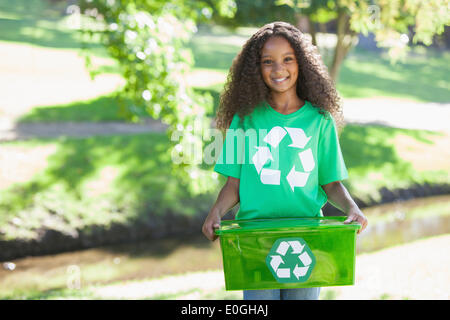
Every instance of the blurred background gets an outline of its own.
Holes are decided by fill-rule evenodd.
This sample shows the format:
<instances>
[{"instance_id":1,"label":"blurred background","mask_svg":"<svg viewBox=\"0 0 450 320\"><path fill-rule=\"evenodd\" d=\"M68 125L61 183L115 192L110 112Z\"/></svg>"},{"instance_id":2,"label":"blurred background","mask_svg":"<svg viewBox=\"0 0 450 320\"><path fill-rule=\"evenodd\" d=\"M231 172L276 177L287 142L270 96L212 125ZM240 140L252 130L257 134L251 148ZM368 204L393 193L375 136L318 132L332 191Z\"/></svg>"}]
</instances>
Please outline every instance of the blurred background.
<instances>
[{"instance_id":1,"label":"blurred background","mask_svg":"<svg viewBox=\"0 0 450 320\"><path fill-rule=\"evenodd\" d=\"M195 121L211 125L231 62L247 39L262 25L277 20L289 21L309 36L326 63L342 98L346 124L339 136L350 177L344 183L370 221L367 229L357 237L356 285L323 288L319 299L448 299L450 290L449 262L450 233L450 92L449 88L450 56L449 1L370 1L284 1L214 0L210 1L106 0L0 0L0 299L243 299L240 291L225 291L219 241L211 243L201 233L201 225L226 179L213 173L213 164L192 161L207 143L192 127ZM341 214L326 204L324 215ZM187 161L173 164L174 151ZM189 152L194 141L202 147ZM225 216L232 220L236 207ZM182 133L176 142L172 134Z\"/></svg>"}]
</instances>

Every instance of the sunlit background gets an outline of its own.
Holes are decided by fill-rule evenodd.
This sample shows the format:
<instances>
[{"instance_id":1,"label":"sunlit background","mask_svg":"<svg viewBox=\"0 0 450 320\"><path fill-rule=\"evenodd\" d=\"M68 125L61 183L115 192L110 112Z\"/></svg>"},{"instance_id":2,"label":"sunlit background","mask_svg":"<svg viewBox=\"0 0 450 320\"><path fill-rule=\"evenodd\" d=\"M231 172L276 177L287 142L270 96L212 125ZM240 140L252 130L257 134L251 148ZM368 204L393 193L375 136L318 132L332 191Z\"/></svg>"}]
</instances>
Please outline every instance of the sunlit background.
<instances>
[{"instance_id":1,"label":"sunlit background","mask_svg":"<svg viewBox=\"0 0 450 320\"><path fill-rule=\"evenodd\" d=\"M262 25L274 20L284 20L298 25L315 43L334 78L342 98L346 125L339 137L350 177L345 184L368 218L369 226L357 239L355 286L323 287L319 299L449 299L450 231L450 66L450 35L448 2L432 0L434 7L422 7L409 27L391 26L399 32L374 34L369 28L383 22L383 7L368 5L366 18L356 19L358 11L350 0L348 9L356 21L341 44L338 8L329 1L318 2L323 8L318 11L310 1L210 1L211 7L200 1L149 1L148 12L132 6L133 1L17 0L0 0L0 299L242 299L242 291L225 291L220 242L210 243L201 233L201 225L225 179L213 173L211 164L177 169L171 162L170 130L190 131L187 124L200 117L210 121L215 113L231 62L247 39ZM423 28L440 31L413 41ZM339 43L344 57L337 65L333 58ZM86 31L108 30L106 37L94 32L91 38ZM225 217L232 218L236 208Z\"/></svg>"}]
</instances>

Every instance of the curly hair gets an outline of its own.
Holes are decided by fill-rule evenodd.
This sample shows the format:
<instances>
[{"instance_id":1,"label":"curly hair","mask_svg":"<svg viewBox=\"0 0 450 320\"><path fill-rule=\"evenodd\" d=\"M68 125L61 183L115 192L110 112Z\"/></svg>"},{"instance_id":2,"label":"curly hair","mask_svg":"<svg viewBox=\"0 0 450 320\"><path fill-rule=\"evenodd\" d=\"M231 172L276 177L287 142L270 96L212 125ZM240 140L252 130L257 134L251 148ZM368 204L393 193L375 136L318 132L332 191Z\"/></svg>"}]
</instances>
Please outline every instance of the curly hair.
<instances>
[{"instance_id":1,"label":"curly hair","mask_svg":"<svg viewBox=\"0 0 450 320\"><path fill-rule=\"evenodd\" d=\"M245 115L250 115L256 106L269 98L270 90L263 80L260 67L261 51L266 41L271 37L282 36L288 41L294 50L299 67L299 71L296 90L299 98L309 101L324 116L329 112L334 118L338 128L342 128L343 120L341 102L333 81L317 49L303 33L291 24L284 22L274 22L265 25L256 32L244 45L233 61L221 96L218 110L216 116L216 127L222 130L227 129L236 113L243 119Z\"/></svg>"}]
</instances>

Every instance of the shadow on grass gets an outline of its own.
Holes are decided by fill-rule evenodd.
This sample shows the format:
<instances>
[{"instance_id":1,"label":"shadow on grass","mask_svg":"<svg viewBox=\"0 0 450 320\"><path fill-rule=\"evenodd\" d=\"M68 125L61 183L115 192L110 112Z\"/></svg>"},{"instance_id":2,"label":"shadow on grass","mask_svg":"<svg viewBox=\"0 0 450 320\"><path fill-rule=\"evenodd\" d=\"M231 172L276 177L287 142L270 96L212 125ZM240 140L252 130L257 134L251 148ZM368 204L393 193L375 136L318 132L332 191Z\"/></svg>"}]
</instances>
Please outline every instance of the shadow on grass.
<instances>
[{"instance_id":1,"label":"shadow on grass","mask_svg":"<svg viewBox=\"0 0 450 320\"><path fill-rule=\"evenodd\" d=\"M11 5L11 1L7 0L0 0L0 12L14 17L20 19L52 18L59 17L63 14L68 3L64 1L58 1L40 0L36 1L22 0L15 0L13 5Z\"/></svg>"},{"instance_id":2,"label":"shadow on grass","mask_svg":"<svg viewBox=\"0 0 450 320\"><path fill-rule=\"evenodd\" d=\"M122 112L119 104L114 93L83 101L79 101L67 104L55 106L45 106L33 108L30 113L23 116L19 119L19 123L32 122L91 122L114 121L125 121L126 119Z\"/></svg>"},{"instance_id":3,"label":"shadow on grass","mask_svg":"<svg viewBox=\"0 0 450 320\"><path fill-rule=\"evenodd\" d=\"M128 120L126 113L121 107L118 101L116 92L83 101L78 101L66 104L59 105L43 106L33 108L29 113L22 116L18 121L20 123L37 123L60 122L106 122L110 121L121 122L127 122ZM213 107L211 111L207 112L207 116L211 117L215 117L220 98L220 92L215 88L192 88L197 94L210 94L213 99ZM141 120L154 119L143 110L140 116ZM133 105L130 99L126 102L129 106Z\"/></svg>"},{"instance_id":4,"label":"shadow on grass","mask_svg":"<svg viewBox=\"0 0 450 320\"><path fill-rule=\"evenodd\" d=\"M65 9L67 5L64 1L56 2L50 2L45 0L35 1L20 0L14 1L14 5L11 5L10 1L4 0L0 0L0 14L5 14L6 18L0 18L0 41L6 41L20 43L25 43L38 46L62 49L76 49L81 48L81 34L76 30L70 29L68 25L63 25L62 22L65 15ZM103 57L109 56L100 41L89 41L88 45L90 49L95 55ZM14 18L7 18L9 15Z\"/></svg>"},{"instance_id":5,"label":"shadow on grass","mask_svg":"<svg viewBox=\"0 0 450 320\"><path fill-rule=\"evenodd\" d=\"M74 140L68 140L61 146L61 150L54 158L48 174L54 181L63 181L67 186L75 189L80 186L84 179L90 176L93 171L109 164L119 165L122 169L115 186L119 191L117 195L119 201L132 195L135 204L142 204L147 203L146 207L150 210L163 215L168 208L175 209L178 202L178 209L183 209L183 198L189 196L186 187L170 178L172 174L168 137L164 134L145 134L130 137L122 136L100 137L93 137L88 139Z\"/></svg>"},{"instance_id":6,"label":"shadow on grass","mask_svg":"<svg viewBox=\"0 0 450 320\"><path fill-rule=\"evenodd\" d=\"M399 63L395 65L390 65L389 61L374 53L359 49L346 60L342 66L339 77L338 88L342 95L348 98L365 98L373 96L387 96L410 97L427 102L450 103L450 95L448 85L444 86L444 79L448 79L449 70L446 53L430 53L430 57L423 56L410 58L406 63ZM409 116L405 113L405 117Z\"/></svg>"},{"instance_id":7,"label":"shadow on grass","mask_svg":"<svg viewBox=\"0 0 450 320\"><path fill-rule=\"evenodd\" d=\"M380 168L386 163L390 163L394 164L400 161L393 145L388 143L388 139L398 130L391 128L379 126L368 126L346 125L343 130L340 136L340 142L347 168L351 169L363 167Z\"/></svg>"},{"instance_id":8,"label":"shadow on grass","mask_svg":"<svg viewBox=\"0 0 450 320\"><path fill-rule=\"evenodd\" d=\"M112 205L103 210L96 210L95 215L102 216L97 221L110 221L110 209L131 221L140 221L165 228L165 214L169 218L174 215L194 216L207 210L211 201L210 195L192 197L187 186L175 179L172 171L169 142L165 134L154 133L129 136L100 136L83 139L61 139L57 141L58 149L56 153L48 158L48 167L39 177L28 183L13 186L0 207L2 219L33 206L36 194L43 198L49 193L50 198L40 203L47 210L66 216L74 215L89 221L95 202L108 201ZM116 168L114 180L105 187L105 194L91 195L85 188L85 182L95 180L100 171L108 166ZM62 210L53 199L64 202L66 212L57 212ZM51 138L38 141L55 142ZM86 208L79 209L80 204L85 204ZM54 190L55 184L62 187ZM155 222L151 219L162 219Z\"/></svg>"},{"instance_id":9,"label":"shadow on grass","mask_svg":"<svg viewBox=\"0 0 450 320\"><path fill-rule=\"evenodd\" d=\"M390 140L398 134L405 134L417 140L429 144L434 143L427 138L430 135L439 135L438 132L414 130L395 128L378 125L353 125L347 124L342 131L340 135L340 143L346 164L348 169L363 168L368 168L375 169L383 167L387 163L395 166L406 162L399 157L396 151L395 146Z\"/></svg>"},{"instance_id":10,"label":"shadow on grass","mask_svg":"<svg viewBox=\"0 0 450 320\"><path fill-rule=\"evenodd\" d=\"M358 190L352 185L359 180L363 179L366 184L374 184L391 189L401 181L407 183L412 184L416 183L416 174L411 163L401 158L396 151L396 147L392 139L399 134L407 135L420 142L429 144L434 143L428 139L430 135L440 135L440 133L429 131L394 128L380 125L353 125L347 124L344 128L340 135L340 144L347 168L351 176L355 175L359 178L348 179L343 182L346 186L351 194L359 198L368 196ZM383 178L370 177L372 173Z\"/></svg>"}]
</instances>

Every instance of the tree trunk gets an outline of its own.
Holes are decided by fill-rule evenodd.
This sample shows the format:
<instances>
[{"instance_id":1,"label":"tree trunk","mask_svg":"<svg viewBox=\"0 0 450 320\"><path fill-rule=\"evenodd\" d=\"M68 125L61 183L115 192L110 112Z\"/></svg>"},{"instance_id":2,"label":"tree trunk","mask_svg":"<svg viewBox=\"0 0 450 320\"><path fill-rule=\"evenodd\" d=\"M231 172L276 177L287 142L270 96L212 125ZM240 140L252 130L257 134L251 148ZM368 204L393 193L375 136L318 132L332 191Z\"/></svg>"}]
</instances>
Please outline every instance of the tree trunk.
<instances>
[{"instance_id":1,"label":"tree trunk","mask_svg":"<svg viewBox=\"0 0 450 320\"><path fill-rule=\"evenodd\" d=\"M317 31L313 21L307 16L296 13L295 17L297 21L296 23L297 27L301 32L305 33L309 33L311 36L311 41L313 45L317 46Z\"/></svg>"},{"instance_id":2,"label":"tree trunk","mask_svg":"<svg viewBox=\"0 0 450 320\"><path fill-rule=\"evenodd\" d=\"M309 18L308 17L309 29L312 39L312 44L315 46L317 46L317 31L315 27L314 22Z\"/></svg>"},{"instance_id":3,"label":"tree trunk","mask_svg":"<svg viewBox=\"0 0 450 320\"><path fill-rule=\"evenodd\" d=\"M330 75L333 80L337 83L340 68L341 64L352 46L353 40L356 33L350 29L350 16L342 9L338 10L337 27L337 41L332 62L330 69Z\"/></svg>"},{"instance_id":4,"label":"tree trunk","mask_svg":"<svg viewBox=\"0 0 450 320\"><path fill-rule=\"evenodd\" d=\"M299 30L304 33L309 33L311 36L312 40L312 44L317 47L316 30L314 24L307 16L298 13L294 16L296 16L296 25Z\"/></svg>"}]
</instances>

